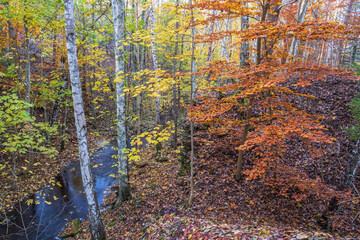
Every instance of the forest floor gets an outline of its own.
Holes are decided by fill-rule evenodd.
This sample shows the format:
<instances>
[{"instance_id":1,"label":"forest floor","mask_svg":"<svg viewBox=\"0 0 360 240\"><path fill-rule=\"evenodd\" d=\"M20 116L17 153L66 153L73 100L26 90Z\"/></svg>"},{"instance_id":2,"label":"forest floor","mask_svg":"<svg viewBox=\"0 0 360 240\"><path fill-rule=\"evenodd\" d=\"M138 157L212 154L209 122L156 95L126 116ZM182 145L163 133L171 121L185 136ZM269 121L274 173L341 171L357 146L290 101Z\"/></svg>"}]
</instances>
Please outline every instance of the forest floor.
<instances>
[{"instance_id":1,"label":"forest floor","mask_svg":"<svg viewBox=\"0 0 360 240\"><path fill-rule=\"evenodd\" d=\"M188 169L180 164L178 151L168 147L163 148L162 156L167 156L167 161L162 162L154 161L159 157L154 154L154 148L148 147L141 151L141 161L131 164L130 178L131 190L131 199L115 209L110 208L116 198L116 194L113 190L108 196L103 204L104 209L102 215L108 239L315 239L358 238L360 234L360 222L358 216L360 212L360 207L357 195L353 193L350 199L344 201L340 210L331 216L330 232L320 228L319 222L321 215L326 209L328 203L316 201L311 197L301 202L295 201L289 197L281 196L263 185L261 181L235 181L233 174L235 167L236 155L229 149L222 150L215 147L222 138L206 137L198 132L196 138L197 142L203 138L203 144L197 144L195 164L195 197L191 208L187 204L189 193L189 184ZM310 88L297 90L312 94L317 98L305 101L294 99L294 103L300 108L324 116L322 123L328 128L331 135L338 139L331 147L324 149L328 153L321 167L314 168L314 173L312 177L321 177L324 182L333 186L341 180L340 176L349 160L351 150L355 144L343 130L354 124L347 106L358 91L358 83L330 79L326 81L313 84ZM63 235L70 234L76 230L75 239L90 239L86 221L75 227L75 221L69 224ZM356 178L354 186L355 190L359 185L360 181ZM211 140L212 144L205 143Z\"/></svg>"}]
</instances>

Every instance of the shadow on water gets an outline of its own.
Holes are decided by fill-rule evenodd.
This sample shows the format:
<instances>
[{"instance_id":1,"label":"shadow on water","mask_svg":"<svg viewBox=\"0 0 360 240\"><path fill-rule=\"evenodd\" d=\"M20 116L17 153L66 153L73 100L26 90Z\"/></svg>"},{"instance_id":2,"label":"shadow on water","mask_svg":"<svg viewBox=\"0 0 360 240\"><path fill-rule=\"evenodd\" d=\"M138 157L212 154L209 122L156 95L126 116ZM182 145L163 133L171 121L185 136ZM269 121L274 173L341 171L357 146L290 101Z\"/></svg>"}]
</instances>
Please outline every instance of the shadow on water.
<instances>
[{"instance_id":1,"label":"shadow on water","mask_svg":"<svg viewBox=\"0 0 360 240\"><path fill-rule=\"evenodd\" d=\"M16 207L17 211L13 216L10 221L0 225L0 239L8 240L19 240L26 239L26 233L29 239L33 240L38 239L58 239L57 237L61 232L67 222L78 218L83 219L87 219L87 206L85 197L83 191L79 162L78 161L70 163L64 171L56 177L58 184L54 186L48 186L30 198L34 201L38 201L38 203L29 205L24 201ZM117 142L113 141L93 153L91 157L92 166L99 165L92 168L95 181L95 189L99 204L102 203L111 186L115 184L117 180L109 174L116 174L116 167L112 167L116 160L112 156L118 154L114 148ZM5 219L2 215L0 219Z\"/></svg>"}]
</instances>

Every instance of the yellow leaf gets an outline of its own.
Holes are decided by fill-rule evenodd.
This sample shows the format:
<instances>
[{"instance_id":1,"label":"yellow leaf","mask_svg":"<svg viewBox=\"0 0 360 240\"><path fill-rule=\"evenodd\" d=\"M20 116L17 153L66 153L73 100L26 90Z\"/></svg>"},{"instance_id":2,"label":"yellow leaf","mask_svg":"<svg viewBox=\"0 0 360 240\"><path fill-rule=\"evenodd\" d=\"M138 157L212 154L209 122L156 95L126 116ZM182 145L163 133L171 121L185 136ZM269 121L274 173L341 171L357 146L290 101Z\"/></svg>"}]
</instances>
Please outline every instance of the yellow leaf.
<instances>
[{"instance_id":1,"label":"yellow leaf","mask_svg":"<svg viewBox=\"0 0 360 240\"><path fill-rule=\"evenodd\" d=\"M53 196L54 200L55 200L59 199L55 196Z\"/></svg>"},{"instance_id":2,"label":"yellow leaf","mask_svg":"<svg viewBox=\"0 0 360 240\"><path fill-rule=\"evenodd\" d=\"M97 164L92 167L95 168L96 168L100 165Z\"/></svg>"},{"instance_id":3,"label":"yellow leaf","mask_svg":"<svg viewBox=\"0 0 360 240\"><path fill-rule=\"evenodd\" d=\"M192 234L191 233L188 237L188 239L191 239L192 238Z\"/></svg>"},{"instance_id":4,"label":"yellow leaf","mask_svg":"<svg viewBox=\"0 0 360 240\"><path fill-rule=\"evenodd\" d=\"M33 203L33 199L28 199L26 202L28 206Z\"/></svg>"},{"instance_id":5,"label":"yellow leaf","mask_svg":"<svg viewBox=\"0 0 360 240\"><path fill-rule=\"evenodd\" d=\"M119 76L114 79L114 82L122 82L123 78L124 80L123 72L119 72Z\"/></svg>"},{"instance_id":6,"label":"yellow leaf","mask_svg":"<svg viewBox=\"0 0 360 240\"><path fill-rule=\"evenodd\" d=\"M53 203L46 201L45 202L46 204L51 205Z\"/></svg>"}]
</instances>

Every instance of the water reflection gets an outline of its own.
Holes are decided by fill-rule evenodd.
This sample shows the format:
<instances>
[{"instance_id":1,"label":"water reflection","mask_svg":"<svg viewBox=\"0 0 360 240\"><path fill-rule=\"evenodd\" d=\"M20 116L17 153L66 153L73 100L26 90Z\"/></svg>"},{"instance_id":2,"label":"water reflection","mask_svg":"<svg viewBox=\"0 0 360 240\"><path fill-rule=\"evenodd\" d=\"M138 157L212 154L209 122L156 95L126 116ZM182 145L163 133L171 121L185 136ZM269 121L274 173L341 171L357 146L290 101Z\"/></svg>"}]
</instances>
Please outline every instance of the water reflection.
<instances>
[{"instance_id":1,"label":"water reflection","mask_svg":"<svg viewBox=\"0 0 360 240\"><path fill-rule=\"evenodd\" d=\"M16 206L17 214L8 222L0 226L0 239L13 240L29 239L33 240L38 239L56 239L61 232L68 221L78 218L86 219L87 215L87 206L85 197L83 191L79 162L77 161L69 164L65 171L56 177L56 186L48 186L30 198L37 203L28 205L25 201ZM116 142L111 142L95 152L91 158L92 163L98 165L96 168L92 168L95 181L95 189L99 204L102 203L111 185L116 184L116 178L110 177L110 174L116 174L116 168L112 166L116 159L111 156L117 153L114 149Z\"/></svg>"}]
</instances>

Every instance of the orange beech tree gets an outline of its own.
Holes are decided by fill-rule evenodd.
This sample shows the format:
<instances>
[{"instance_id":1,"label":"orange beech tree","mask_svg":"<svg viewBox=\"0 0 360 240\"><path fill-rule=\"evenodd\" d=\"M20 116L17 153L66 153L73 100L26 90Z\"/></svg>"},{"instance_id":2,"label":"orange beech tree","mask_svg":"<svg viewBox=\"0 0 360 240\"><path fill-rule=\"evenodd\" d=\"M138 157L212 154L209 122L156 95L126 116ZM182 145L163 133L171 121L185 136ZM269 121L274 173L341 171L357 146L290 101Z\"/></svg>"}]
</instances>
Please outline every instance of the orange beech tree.
<instances>
[{"instance_id":1,"label":"orange beech tree","mask_svg":"<svg viewBox=\"0 0 360 240\"><path fill-rule=\"evenodd\" d=\"M238 61L214 61L207 67L199 69L199 73L209 72L212 80L220 78L227 79L221 86L207 88L198 99L196 105L189 107L191 119L198 123L210 125L209 132L227 136L227 143L234 145L238 152L235 176L238 181L246 175L246 180L260 179L267 185L272 186L285 196L290 196L299 201L312 194L325 196L332 192L319 180L311 179L299 166L306 159L296 159L292 153L295 149L294 138L307 151L308 161L316 161L323 155L322 144L331 144L335 139L326 134L325 127L320 124L321 116L312 115L303 110L296 107L292 100L299 97L310 98L314 96L297 93L296 89L310 85L314 81L324 81L329 75L340 77L344 79L352 77L353 73L322 65L310 58L306 59L295 56L294 49L290 50L292 39L298 41L297 52L305 52L304 43L332 41L356 38L359 33L359 27L350 27L334 22L330 22L324 17L290 20L289 16L294 10L294 5L305 11L304 2L297 4L296 0L292 1L266 0L257 1L209 0L202 0L193 2L193 8L204 11L207 16L205 20L198 20L193 24L210 25L212 21L221 21L227 19L243 19L245 15L250 19L241 30L232 30L220 31L197 36L197 43L215 42L225 37L233 37L232 48L248 44L248 49L241 47L240 56L249 56L241 65ZM251 163L244 168L245 157L251 152L251 156L245 160Z\"/></svg>"}]
</instances>

